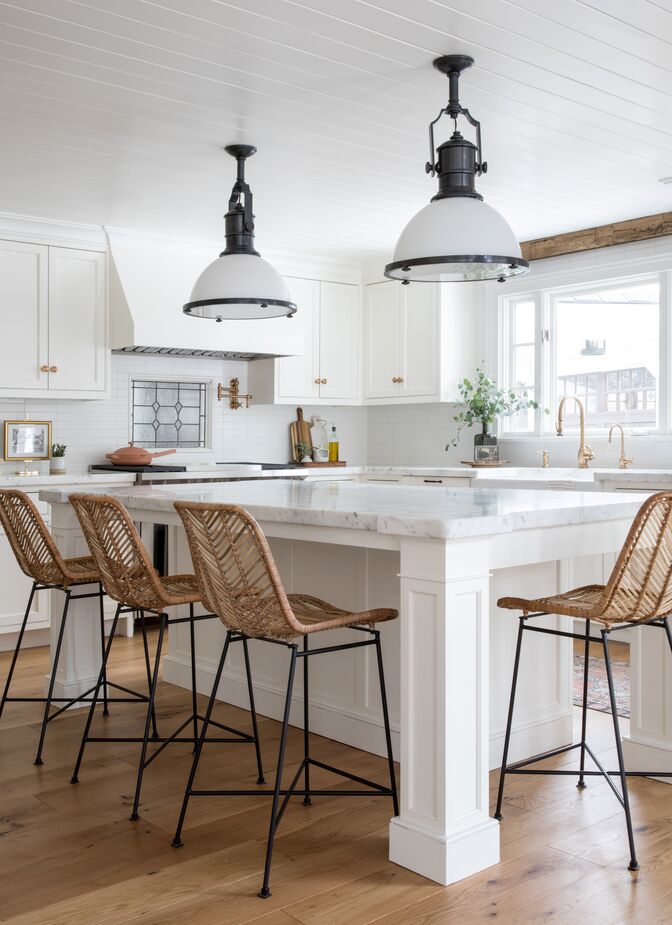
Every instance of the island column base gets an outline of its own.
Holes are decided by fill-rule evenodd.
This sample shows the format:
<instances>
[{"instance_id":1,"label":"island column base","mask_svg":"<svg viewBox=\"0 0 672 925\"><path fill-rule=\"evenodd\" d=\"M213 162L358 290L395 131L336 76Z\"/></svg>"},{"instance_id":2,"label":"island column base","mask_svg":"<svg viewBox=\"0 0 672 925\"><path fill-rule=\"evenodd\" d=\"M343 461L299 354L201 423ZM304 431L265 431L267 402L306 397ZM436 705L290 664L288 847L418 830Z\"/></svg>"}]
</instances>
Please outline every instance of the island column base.
<instances>
[{"instance_id":1,"label":"island column base","mask_svg":"<svg viewBox=\"0 0 672 925\"><path fill-rule=\"evenodd\" d=\"M464 878L499 862L499 824L489 817L489 575L487 543L479 539L449 542L419 537L402 540L400 554L401 611L400 812L390 824L390 860L444 885Z\"/></svg>"},{"instance_id":2,"label":"island column base","mask_svg":"<svg viewBox=\"0 0 672 925\"><path fill-rule=\"evenodd\" d=\"M493 819L482 820L472 828L444 837L412 828L399 818L393 818L389 827L389 857L391 861L445 886L466 878L500 861L500 841L499 822Z\"/></svg>"}]
</instances>

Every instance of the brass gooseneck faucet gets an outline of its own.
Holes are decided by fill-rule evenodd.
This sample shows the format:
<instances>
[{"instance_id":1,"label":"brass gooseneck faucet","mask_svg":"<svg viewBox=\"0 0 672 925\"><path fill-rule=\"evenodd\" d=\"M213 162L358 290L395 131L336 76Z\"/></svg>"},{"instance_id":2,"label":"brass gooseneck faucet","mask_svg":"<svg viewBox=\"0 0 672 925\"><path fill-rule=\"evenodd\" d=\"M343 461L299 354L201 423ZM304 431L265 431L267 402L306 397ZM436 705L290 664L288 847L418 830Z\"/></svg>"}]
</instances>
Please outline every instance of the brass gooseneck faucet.
<instances>
[{"instance_id":1,"label":"brass gooseneck faucet","mask_svg":"<svg viewBox=\"0 0 672 925\"><path fill-rule=\"evenodd\" d=\"M585 441L585 410L581 401L576 396L568 395L562 398L559 403L556 427L556 432L558 436L563 436L563 419L564 405L567 399L574 400L579 410L580 436L580 444L578 452L578 468L587 469L589 461L595 458L594 454L591 448Z\"/></svg>"},{"instance_id":2,"label":"brass gooseneck faucet","mask_svg":"<svg viewBox=\"0 0 672 925\"><path fill-rule=\"evenodd\" d=\"M612 434L615 428L620 429L620 445L619 468L625 470L633 461L633 459L625 455L625 439L623 426L619 423L616 423L611 426L608 439L610 444L612 441Z\"/></svg>"}]
</instances>

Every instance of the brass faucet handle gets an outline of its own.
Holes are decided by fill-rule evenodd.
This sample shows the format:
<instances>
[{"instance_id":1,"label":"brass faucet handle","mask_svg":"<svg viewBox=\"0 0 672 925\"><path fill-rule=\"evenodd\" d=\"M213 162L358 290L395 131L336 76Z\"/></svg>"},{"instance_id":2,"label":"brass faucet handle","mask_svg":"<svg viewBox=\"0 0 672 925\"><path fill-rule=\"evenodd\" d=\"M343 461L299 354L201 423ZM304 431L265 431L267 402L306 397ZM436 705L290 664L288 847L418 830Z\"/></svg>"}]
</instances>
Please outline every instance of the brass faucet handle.
<instances>
[{"instance_id":1,"label":"brass faucet handle","mask_svg":"<svg viewBox=\"0 0 672 925\"><path fill-rule=\"evenodd\" d=\"M588 444L583 444L583 451L585 459L593 460L595 459L595 455L592 449Z\"/></svg>"},{"instance_id":2,"label":"brass faucet handle","mask_svg":"<svg viewBox=\"0 0 672 925\"><path fill-rule=\"evenodd\" d=\"M619 462L619 467L625 471L633 462L633 458L621 455Z\"/></svg>"}]
</instances>

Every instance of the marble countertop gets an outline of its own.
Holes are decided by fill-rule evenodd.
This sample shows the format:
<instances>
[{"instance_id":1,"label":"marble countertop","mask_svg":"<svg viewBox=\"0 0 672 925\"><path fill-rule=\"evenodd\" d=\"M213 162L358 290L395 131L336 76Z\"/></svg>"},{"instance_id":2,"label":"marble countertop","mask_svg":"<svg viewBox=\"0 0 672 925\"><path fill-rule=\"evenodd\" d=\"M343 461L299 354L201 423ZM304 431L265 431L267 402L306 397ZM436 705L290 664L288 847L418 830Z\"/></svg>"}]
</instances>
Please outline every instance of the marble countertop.
<instances>
[{"instance_id":1,"label":"marble countertop","mask_svg":"<svg viewBox=\"0 0 672 925\"><path fill-rule=\"evenodd\" d=\"M37 489L45 486L88 485L86 484L113 485L134 484L136 476L132 473L116 473L111 472L96 474L73 474L51 475L47 473L32 476L8 475L0 474L0 488L32 488Z\"/></svg>"},{"instance_id":2,"label":"marble countertop","mask_svg":"<svg viewBox=\"0 0 672 925\"><path fill-rule=\"evenodd\" d=\"M243 505L260 521L354 529L396 535L452 539L499 534L526 529L634 518L642 502L641 495L627 493L595 493L466 488L462 489L434 488L430 491L424 486L390 486L351 482L312 482L275 480L176 485L172 486L117 488L110 491L129 508L155 512L172 511L175 499ZM41 499L53 504L67 502L70 491L66 488L55 488L40 492Z\"/></svg>"}]
</instances>

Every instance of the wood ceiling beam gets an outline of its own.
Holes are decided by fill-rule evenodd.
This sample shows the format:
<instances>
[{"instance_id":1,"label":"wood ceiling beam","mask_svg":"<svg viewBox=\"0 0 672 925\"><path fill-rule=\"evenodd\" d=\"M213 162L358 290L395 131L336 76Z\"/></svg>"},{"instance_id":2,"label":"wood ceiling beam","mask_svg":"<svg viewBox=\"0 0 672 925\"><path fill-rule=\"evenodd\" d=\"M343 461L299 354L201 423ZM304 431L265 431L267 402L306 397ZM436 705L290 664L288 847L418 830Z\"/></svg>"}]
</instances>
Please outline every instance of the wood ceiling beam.
<instances>
[{"instance_id":1,"label":"wood ceiling beam","mask_svg":"<svg viewBox=\"0 0 672 925\"><path fill-rule=\"evenodd\" d=\"M522 242L521 247L523 258L529 260L535 260L572 253L592 250L605 247L672 235L672 211L657 214L568 233Z\"/></svg>"}]
</instances>

